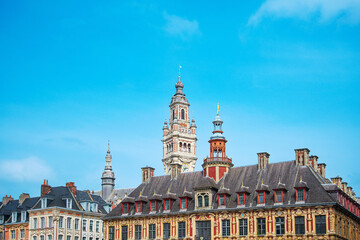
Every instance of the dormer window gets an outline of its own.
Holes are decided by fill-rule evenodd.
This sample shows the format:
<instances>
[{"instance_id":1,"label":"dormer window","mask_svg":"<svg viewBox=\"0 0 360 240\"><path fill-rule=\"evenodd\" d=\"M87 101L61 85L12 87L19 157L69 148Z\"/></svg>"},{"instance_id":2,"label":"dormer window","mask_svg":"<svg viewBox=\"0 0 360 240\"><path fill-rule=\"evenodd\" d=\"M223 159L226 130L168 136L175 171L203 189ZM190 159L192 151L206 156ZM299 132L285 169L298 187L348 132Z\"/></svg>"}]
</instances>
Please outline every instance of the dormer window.
<instances>
[{"instance_id":1,"label":"dormer window","mask_svg":"<svg viewBox=\"0 0 360 240\"><path fill-rule=\"evenodd\" d=\"M4 222L4 215L0 215L0 224L3 224Z\"/></svg>"},{"instance_id":2,"label":"dormer window","mask_svg":"<svg viewBox=\"0 0 360 240\"><path fill-rule=\"evenodd\" d=\"M41 201L41 208L46 208L47 206L47 198L42 198Z\"/></svg>"},{"instance_id":3,"label":"dormer window","mask_svg":"<svg viewBox=\"0 0 360 240\"><path fill-rule=\"evenodd\" d=\"M93 212L97 212L98 208L98 204L96 203L90 203L90 211Z\"/></svg>"},{"instance_id":4,"label":"dormer window","mask_svg":"<svg viewBox=\"0 0 360 240\"><path fill-rule=\"evenodd\" d=\"M129 211L129 203L122 203L122 212L123 214L127 214Z\"/></svg>"},{"instance_id":5,"label":"dormer window","mask_svg":"<svg viewBox=\"0 0 360 240\"><path fill-rule=\"evenodd\" d=\"M17 221L17 212L13 212L12 215L12 221L13 223Z\"/></svg>"},{"instance_id":6,"label":"dormer window","mask_svg":"<svg viewBox=\"0 0 360 240\"><path fill-rule=\"evenodd\" d=\"M66 200L66 208L71 209L72 207L72 199L68 198Z\"/></svg>"},{"instance_id":7,"label":"dormer window","mask_svg":"<svg viewBox=\"0 0 360 240\"><path fill-rule=\"evenodd\" d=\"M180 199L180 209L187 209L187 198L185 197L181 198Z\"/></svg>"},{"instance_id":8,"label":"dormer window","mask_svg":"<svg viewBox=\"0 0 360 240\"><path fill-rule=\"evenodd\" d=\"M275 203L282 203L283 201L283 191L281 190L276 190L275 193Z\"/></svg>"},{"instance_id":9,"label":"dormer window","mask_svg":"<svg viewBox=\"0 0 360 240\"><path fill-rule=\"evenodd\" d=\"M142 211L142 202L136 202L135 208L137 209L135 209L136 213L141 213Z\"/></svg>"},{"instance_id":10,"label":"dormer window","mask_svg":"<svg viewBox=\"0 0 360 240\"><path fill-rule=\"evenodd\" d=\"M156 212L157 210L157 204L156 200L152 200L151 202L150 200L150 211L152 212Z\"/></svg>"},{"instance_id":11,"label":"dormer window","mask_svg":"<svg viewBox=\"0 0 360 240\"><path fill-rule=\"evenodd\" d=\"M170 211L171 205L171 200L169 199L165 199L164 202L164 211Z\"/></svg>"},{"instance_id":12,"label":"dormer window","mask_svg":"<svg viewBox=\"0 0 360 240\"><path fill-rule=\"evenodd\" d=\"M26 211L22 211L21 214L21 222L25 222L26 220Z\"/></svg>"},{"instance_id":13,"label":"dormer window","mask_svg":"<svg viewBox=\"0 0 360 240\"><path fill-rule=\"evenodd\" d=\"M222 195L218 195L218 205L221 206L226 206L226 198L225 194L220 194Z\"/></svg>"},{"instance_id":14,"label":"dormer window","mask_svg":"<svg viewBox=\"0 0 360 240\"><path fill-rule=\"evenodd\" d=\"M237 205L245 205L246 201L245 197L245 193L238 193L237 200Z\"/></svg>"},{"instance_id":15,"label":"dormer window","mask_svg":"<svg viewBox=\"0 0 360 240\"><path fill-rule=\"evenodd\" d=\"M258 191L257 196L257 204L265 204L266 198L265 191Z\"/></svg>"},{"instance_id":16,"label":"dormer window","mask_svg":"<svg viewBox=\"0 0 360 240\"><path fill-rule=\"evenodd\" d=\"M296 190L296 200L297 202L301 202L305 201L305 188L299 188L297 189Z\"/></svg>"},{"instance_id":17,"label":"dormer window","mask_svg":"<svg viewBox=\"0 0 360 240\"><path fill-rule=\"evenodd\" d=\"M197 197L198 205L197 204L198 208L210 207L209 206L209 194L207 193L199 193Z\"/></svg>"}]
</instances>

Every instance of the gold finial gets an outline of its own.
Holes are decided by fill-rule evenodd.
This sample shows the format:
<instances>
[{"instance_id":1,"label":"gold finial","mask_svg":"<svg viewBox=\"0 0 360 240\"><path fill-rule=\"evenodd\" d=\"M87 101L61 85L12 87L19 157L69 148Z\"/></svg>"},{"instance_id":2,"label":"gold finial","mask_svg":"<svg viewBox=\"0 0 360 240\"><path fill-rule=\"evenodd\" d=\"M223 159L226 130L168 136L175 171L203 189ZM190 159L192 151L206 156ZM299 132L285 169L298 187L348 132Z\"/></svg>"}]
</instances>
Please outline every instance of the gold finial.
<instances>
[{"instance_id":1,"label":"gold finial","mask_svg":"<svg viewBox=\"0 0 360 240\"><path fill-rule=\"evenodd\" d=\"M224 181L222 187L223 189L224 187Z\"/></svg>"},{"instance_id":2,"label":"gold finial","mask_svg":"<svg viewBox=\"0 0 360 240\"><path fill-rule=\"evenodd\" d=\"M302 176L300 176L300 182L302 182Z\"/></svg>"},{"instance_id":3,"label":"gold finial","mask_svg":"<svg viewBox=\"0 0 360 240\"><path fill-rule=\"evenodd\" d=\"M279 180L278 183L280 184L281 183L280 178L279 176Z\"/></svg>"},{"instance_id":4,"label":"gold finial","mask_svg":"<svg viewBox=\"0 0 360 240\"><path fill-rule=\"evenodd\" d=\"M179 78L181 74L181 70L182 66L181 65L177 65L179 66Z\"/></svg>"},{"instance_id":5,"label":"gold finial","mask_svg":"<svg viewBox=\"0 0 360 240\"><path fill-rule=\"evenodd\" d=\"M184 192L186 192L186 185L184 188Z\"/></svg>"},{"instance_id":6,"label":"gold finial","mask_svg":"<svg viewBox=\"0 0 360 240\"><path fill-rule=\"evenodd\" d=\"M219 102L217 105L217 116L219 116L220 109Z\"/></svg>"},{"instance_id":7,"label":"gold finial","mask_svg":"<svg viewBox=\"0 0 360 240\"><path fill-rule=\"evenodd\" d=\"M245 186L243 184L243 180L241 186L241 187Z\"/></svg>"},{"instance_id":8,"label":"gold finial","mask_svg":"<svg viewBox=\"0 0 360 240\"><path fill-rule=\"evenodd\" d=\"M128 193L126 191L125 197L127 198L128 197Z\"/></svg>"},{"instance_id":9,"label":"gold finial","mask_svg":"<svg viewBox=\"0 0 360 240\"><path fill-rule=\"evenodd\" d=\"M263 185L263 178L262 181L261 185Z\"/></svg>"},{"instance_id":10,"label":"gold finial","mask_svg":"<svg viewBox=\"0 0 360 240\"><path fill-rule=\"evenodd\" d=\"M156 195L156 190L154 188L154 195Z\"/></svg>"}]
</instances>

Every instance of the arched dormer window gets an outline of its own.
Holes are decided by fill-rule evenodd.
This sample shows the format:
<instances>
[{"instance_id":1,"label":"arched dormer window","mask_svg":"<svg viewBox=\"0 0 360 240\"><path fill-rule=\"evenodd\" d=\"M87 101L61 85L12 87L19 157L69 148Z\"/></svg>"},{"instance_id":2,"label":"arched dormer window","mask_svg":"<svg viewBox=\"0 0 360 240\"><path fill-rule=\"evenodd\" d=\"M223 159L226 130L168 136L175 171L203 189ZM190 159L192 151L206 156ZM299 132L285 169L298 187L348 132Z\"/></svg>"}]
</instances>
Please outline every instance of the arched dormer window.
<instances>
[{"instance_id":1,"label":"arched dormer window","mask_svg":"<svg viewBox=\"0 0 360 240\"><path fill-rule=\"evenodd\" d=\"M199 193L197 199L198 197L197 201L198 199L198 208L210 207L209 206L209 194L207 193Z\"/></svg>"},{"instance_id":2,"label":"arched dormer window","mask_svg":"<svg viewBox=\"0 0 360 240\"><path fill-rule=\"evenodd\" d=\"M184 120L185 118L185 110L183 109L181 109L181 119Z\"/></svg>"}]
</instances>

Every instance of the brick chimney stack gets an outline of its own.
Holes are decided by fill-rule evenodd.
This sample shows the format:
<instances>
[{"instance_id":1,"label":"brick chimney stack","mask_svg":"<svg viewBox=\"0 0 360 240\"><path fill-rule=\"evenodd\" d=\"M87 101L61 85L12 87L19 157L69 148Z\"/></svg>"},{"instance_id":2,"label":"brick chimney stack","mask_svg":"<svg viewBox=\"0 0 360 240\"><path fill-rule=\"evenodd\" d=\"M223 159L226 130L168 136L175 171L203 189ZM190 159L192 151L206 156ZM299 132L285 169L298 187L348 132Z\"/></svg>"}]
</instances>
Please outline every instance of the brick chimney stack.
<instances>
[{"instance_id":1,"label":"brick chimney stack","mask_svg":"<svg viewBox=\"0 0 360 240\"><path fill-rule=\"evenodd\" d=\"M5 195L7 196L3 197L2 203L5 205L9 202L15 200L10 196L12 195L9 196Z\"/></svg>"},{"instance_id":2,"label":"brick chimney stack","mask_svg":"<svg viewBox=\"0 0 360 240\"><path fill-rule=\"evenodd\" d=\"M172 163L171 165L170 163L171 169L171 179L175 179L180 175L181 171L181 164L176 163Z\"/></svg>"},{"instance_id":3,"label":"brick chimney stack","mask_svg":"<svg viewBox=\"0 0 360 240\"><path fill-rule=\"evenodd\" d=\"M317 170L320 175L324 178L326 177L325 172L326 164L324 163L319 163L318 166L318 170Z\"/></svg>"},{"instance_id":4,"label":"brick chimney stack","mask_svg":"<svg viewBox=\"0 0 360 240\"><path fill-rule=\"evenodd\" d=\"M143 183L148 182L149 182L150 178L154 176L154 171L155 169L151 167L147 167L149 166L141 168L142 170L142 181Z\"/></svg>"},{"instance_id":5,"label":"brick chimney stack","mask_svg":"<svg viewBox=\"0 0 360 240\"><path fill-rule=\"evenodd\" d=\"M309 158L309 165L311 165L314 169L314 170L318 172L318 156L314 155L311 155Z\"/></svg>"},{"instance_id":6,"label":"brick chimney stack","mask_svg":"<svg viewBox=\"0 0 360 240\"><path fill-rule=\"evenodd\" d=\"M41 197L42 197L49 193L51 189L51 187L52 186L48 185L48 180L44 180L44 182L41 186Z\"/></svg>"},{"instance_id":7,"label":"brick chimney stack","mask_svg":"<svg viewBox=\"0 0 360 240\"><path fill-rule=\"evenodd\" d=\"M27 193L22 193L19 197L19 204L21 205L26 199L30 198L30 195Z\"/></svg>"},{"instance_id":8,"label":"brick chimney stack","mask_svg":"<svg viewBox=\"0 0 360 240\"><path fill-rule=\"evenodd\" d=\"M257 153L258 157L258 169L265 169L269 163L269 160L270 154L266 152L261 152L263 153Z\"/></svg>"},{"instance_id":9,"label":"brick chimney stack","mask_svg":"<svg viewBox=\"0 0 360 240\"><path fill-rule=\"evenodd\" d=\"M305 166L309 164L309 154L310 150L307 148L304 148L300 149L295 149L296 157L296 164L300 166Z\"/></svg>"},{"instance_id":10,"label":"brick chimney stack","mask_svg":"<svg viewBox=\"0 0 360 240\"><path fill-rule=\"evenodd\" d=\"M342 182L341 184L341 188L344 193L347 193L347 184L349 183L345 182Z\"/></svg>"},{"instance_id":11,"label":"brick chimney stack","mask_svg":"<svg viewBox=\"0 0 360 240\"><path fill-rule=\"evenodd\" d=\"M71 192L72 192L75 197L76 195L76 193L77 189L74 182L68 182L67 184L66 182L66 187L68 187Z\"/></svg>"},{"instance_id":12,"label":"brick chimney stack","mask_svg":"<svg viewBox=\"0 0 360 240\"><path fill-rule=\"evenodd\" d=\"M341 189L341 186L342 178L338 176L334 178L331 178L332 183L336 185Z\"/></svg>"}]
</instances>

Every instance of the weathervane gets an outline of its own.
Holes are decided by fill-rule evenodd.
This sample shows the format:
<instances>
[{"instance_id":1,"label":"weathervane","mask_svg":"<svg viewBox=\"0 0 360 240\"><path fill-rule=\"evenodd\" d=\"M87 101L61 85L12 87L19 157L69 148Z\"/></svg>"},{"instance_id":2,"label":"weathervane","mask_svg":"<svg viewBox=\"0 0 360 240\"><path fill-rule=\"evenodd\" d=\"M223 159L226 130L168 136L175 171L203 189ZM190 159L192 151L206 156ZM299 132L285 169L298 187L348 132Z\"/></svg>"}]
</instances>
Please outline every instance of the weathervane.
<instances>
[{"instance_id":1,"label":"weathervane","mask_svg":"<svg viewBox=\"0 0 360 240\"><path fill-rule=\"evenodd\" d=\"M219 116L220 109L219 102L217 105L217 116Z\"/></svg>"},{"instance_id":2,"label":"weathervane","mask_svg":"<svg viewBox=\"0 0 360 240\"><path fill-rule=\"evenodd\" d=\"M177 65L179 66L179 78L181 74L181 70L182 66L181 65Z\"/></svg>"}]
</instances>

